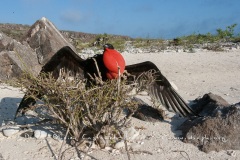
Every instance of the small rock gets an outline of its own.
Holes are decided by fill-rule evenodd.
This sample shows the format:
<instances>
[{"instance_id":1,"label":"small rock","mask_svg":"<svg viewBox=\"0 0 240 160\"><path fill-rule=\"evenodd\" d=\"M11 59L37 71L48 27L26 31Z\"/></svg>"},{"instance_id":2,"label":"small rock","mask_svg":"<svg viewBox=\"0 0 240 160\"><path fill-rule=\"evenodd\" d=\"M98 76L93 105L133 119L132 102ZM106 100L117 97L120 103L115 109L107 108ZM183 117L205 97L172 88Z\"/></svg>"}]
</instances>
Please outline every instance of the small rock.
<instances>
[{"instance_id":1,"label":"small rock","mask_svg":"<svg viewBox=\"0 0 240 160\"><path fill-rule=\"evenodd\" d=\"M157 153L160 153L161 151L161 149L157 149Z\"/></svg>"},{"instance_id":2,"label":"small rock","mask_svg":"<svg viewBox=\"0 0 240 160\"><path fill-rule=\"evenodd\" d=\"M140 141L146 139L146 135L140 134L142 135L140 135L135 139L138 141Z\"/></svg>"},{"instance_id":3,"label":"small rock","mask_svg":"<svg viewBox=\"0 0 240 160\"><path fill-rule=\"evenodd\" d=\"M38 115L35 111L31 110L29 110L24 114L27 116L38 117Z\"/></svg>"},{"instance_id":4,"label":"small rock","mask_svg":"<svg viewBox=\"0 0 240 160\"><path fill-rule=\"evenodd\" d=\"M4 136L9 137L13 135L14 135L20 131L20 128L16 126L15 128L14 126L9 128L3 129L3 131L2 131Z\"/></svg>"},{"instance_id":5,"label":"small rock","mask_svg":"<svg viewBox=\"0 0 240 160\"><path fill-rule=\"evenodd\" d=\"M113 150L112 148L111 153L115 153L119 151L120 150L114 149Z\"/></svg>"},{"instance_id":6,"label":"small rock","mask_svg":"<svg viewBox=\"0 0 240 160\"><path fill-rule=\"evenodd\" d=\"M126 128L123 132L126 139L126 140L131 141L135 140L137 137L138 135L139 137L139 131L138 131L133 127L129 127L131 128Z\"/></svg>"},{"instance_id":7,"label":"small rock","mask_svg":"<svg viewBox=\"0 0 240 160\"><path fill-rule=\"evenodd\" d=\"M119 141L121 142L116 143L114 147L116 149L120 149L125 147L124 141Z\"/></svg>"},{"instance_id":8,"label":"small rock","mask_svg":"<svg viewBox=\"0 0 240 160\"><path fill-rule=\"evenodd\" d=\"M46 131L40 130L35 130L34 133L34 137L38 139L40 139L47 138L48 134Z\"/></svg>"},{"instance_id":9,"label":"small rock","mask_svg":"<svg viewBox=\"0 0 240 160\"><path fill-rule=\"evenodd\" d=\"M230 151L227 151L227 153L229 156L236 157L236 152L232 150L228 150Z\"/></svg>"},{"instance_id":10,"label":"small rock","mask_svg":"<svg viewBox=\"0 0 240 160\"><path fill-rule=\"evenodd\" d=\"M113 149L112 147L105 147L105 150L110 151L114 150Z\"/></svg>"},{"instance_id":11,"label":"small rock","mask_svg":"<svg viewBox=\"0 0 240 160\"><path fill-rule=\"evenodd\" d=\"M136 150L140 148L141 146L141 144L135 143L134 143L129 147L133 150Z\"/></svg>"}]
</instances>

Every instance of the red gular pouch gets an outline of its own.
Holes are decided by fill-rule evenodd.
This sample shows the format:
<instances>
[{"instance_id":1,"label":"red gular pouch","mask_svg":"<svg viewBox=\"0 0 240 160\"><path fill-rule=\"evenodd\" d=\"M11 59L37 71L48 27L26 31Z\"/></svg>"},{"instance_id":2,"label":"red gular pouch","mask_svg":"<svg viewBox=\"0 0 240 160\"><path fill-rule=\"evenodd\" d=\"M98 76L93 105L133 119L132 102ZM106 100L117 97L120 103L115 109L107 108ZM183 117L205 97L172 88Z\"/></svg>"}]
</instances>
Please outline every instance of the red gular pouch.
<instances>
[{"instance_id":1,"label":"red gular pouch","mask_svg":"<svg viewBox=\"0 0 240 160\"><path fill-rule=\"evenodd\" d=\"M107 78L110 79L114 79L118 78L118 66L120 69L120 74L122 74L124 72L125 68L125 61L122 55L117 51L113 49L105 48L105 50L103 54L103 60L104 64L108 71L106 74L107 74Z\"/></svg>"}]
</instances>

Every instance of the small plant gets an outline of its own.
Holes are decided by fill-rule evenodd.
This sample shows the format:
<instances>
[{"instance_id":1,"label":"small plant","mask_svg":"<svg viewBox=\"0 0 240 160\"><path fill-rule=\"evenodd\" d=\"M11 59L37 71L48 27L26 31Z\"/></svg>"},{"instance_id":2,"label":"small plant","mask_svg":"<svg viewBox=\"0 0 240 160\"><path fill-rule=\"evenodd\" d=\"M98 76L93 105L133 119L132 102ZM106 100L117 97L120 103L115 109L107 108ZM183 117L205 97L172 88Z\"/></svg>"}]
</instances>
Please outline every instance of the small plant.
<instances>
[{"instance_id":1,"label":"small plant","mask_svg":"<svg viewBox=\"0 0 240 160\"><path fill-rule=\"evenodd\" d=\"M85 42L87 43L82 43L81 40L77 39L75 39L73 43L73 44L78 52L80 52L84 49L88 47L89 47L89 43Z\"/></svg>"},{"instance_id":2,"label":"small plant","mask_svg":"<svg viewBox=\"0 0 240 160\"><path fill-rule=\"evenodd\" d=\"M38 101L42 101L45 105L39 105L49 110L49 115L60 122L67 130L72 138L71 144L77 145L82 144L87 140L91 139L91 142L96 144L101 148L114 145L119 140L125 138L121 129L128 126L132 115L139 105L131 100L134 95L129 94L134 88L137 94L142 91L142 89L150 84L154 79L152 73L147 72L140 76L139 78L127 83L124 79L111 80L104 82L98 77L92 77L96 84L90 87L86 87L86 81L76 77L72 78L68 71L61 70L58 80L54 79L53 75L49 73L42 73L37 77L32 76L29 74L24 74L20 81L24 90L27 90L26 94ZM44 93L44 97L40 98L38 97L39 93ZM141 81L141 83L136 83L137 81ZM130 110L132 112L125 112Z\"/></svg>"},{"instance_id":3,"label":"small plant","mask_svg":"<svg viewBox=\"0 0 240 160\"><path fill-rule=\"evenodd\" d=\"M234 30L237 25L238 24L234 24L230 26L227 26L225 30L220 29L220 28L216 30L217 32L217 37L219 37L219 39L223 39L225 41L232 39L234 35Z\"/></svg>"},{"instance_id":4,"label":"small plant","mask_svg":"<svg viewBox=\"0 0 240 160\"><path fill-rule=\"evenodd\" d=\"M154 39L140 38L136 38L135 40L134 38L132 45L134 46L132 47L138 48L151 49L149 50L154 49L159 49L163 50L166 49L167 45L168 44L164 44L164 40L162 39Z\"/></svg>"},{"instance_id":5,"label":"small plant","mask_svg":"<svg viewBox=\"0 0 240 160\"><path fill-rule=\"evenodd\" d=\"M100 49L102 49L102 46L107 43L111 42L111 43L115 48L116 49L121 52L121 51L125 51L124 50L125 41L128 39L120 36L112 35L104 33L105 34L100 34L96 35L96 37L88 42L89 43L84 43L89 45L82 46L84 45L79 45L81 44L80 41L76 41L75 44L76 48L79 48L79 52L80 51L85 48L91 47L95 46L94 47L99 50Z\"/></svg>"},{"instance_id":6,"label":"small plant","mask_svg":"<svg viewBox=\"0 0 240 160\"><path fill-rule=\"evenodd\" d=\"M126 40L123 39L119 37L119 38L112 39L111 37L111 35L109 39L111 39L111 43L115 48L117 50L121 52L123 52L125 48L125 44Z\"/></svg>"}]
</instances>

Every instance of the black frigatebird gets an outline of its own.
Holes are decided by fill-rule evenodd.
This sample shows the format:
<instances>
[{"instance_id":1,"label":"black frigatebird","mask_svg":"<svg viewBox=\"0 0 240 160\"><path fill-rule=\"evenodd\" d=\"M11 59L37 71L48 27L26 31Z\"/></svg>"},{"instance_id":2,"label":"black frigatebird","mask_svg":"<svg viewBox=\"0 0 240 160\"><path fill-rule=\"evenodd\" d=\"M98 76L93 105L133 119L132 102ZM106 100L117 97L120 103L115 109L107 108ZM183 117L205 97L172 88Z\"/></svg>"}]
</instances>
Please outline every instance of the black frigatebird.
<instances>
[{"instance_id":1,"label":"black frigatebird","mask_svg":"<svg viewBox=\"0 0 240 160\"><path fill-rule=\"evenodd\" d=\"M159 102L169 110L173 110L174 112L178 113L183 117L196 115L194 112L187 104L184 100L176 91L171 85L169 81L162 74L158 68L155 64L149 61L144 62L125 66L125 62L121 54L117 51L114 48L111 44L105 44L103 54L99 54L94 56L95 62L93 58L83 59L68 46L62 48L52 56L52 57L42 68L41 72L51 72L56 79L59 77L60 68L64 68L71 71L76 76L79 78L90 80L90 75L98 74L97 68L95 64L96 61L101 74L102 80L113 79L117 77L119 71L121 75L125 69L130 75L137 77L143 73L151 70L155 70L155 81L151 85L147 87L147 92ZM25 95L20 103L15 116L18 116L25 113L28 108L36 103L34 99L29 97ZM126 79L131 79L130 76ZM121 69L117 71L118 67Z\"/></svg>"}]
</instances>

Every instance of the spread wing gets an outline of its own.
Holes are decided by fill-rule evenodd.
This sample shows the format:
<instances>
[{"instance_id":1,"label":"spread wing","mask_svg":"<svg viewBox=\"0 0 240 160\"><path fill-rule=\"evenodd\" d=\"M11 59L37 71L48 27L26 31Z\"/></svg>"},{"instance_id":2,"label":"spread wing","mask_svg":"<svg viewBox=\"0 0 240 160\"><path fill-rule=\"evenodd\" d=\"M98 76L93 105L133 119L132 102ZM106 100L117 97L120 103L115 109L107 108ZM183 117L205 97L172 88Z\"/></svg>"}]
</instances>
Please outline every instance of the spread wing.
<instances>
[{"instance_id":1,"label":"spread wing","mask_svg":"<svg viewBox=\"0 0 240 160\"><path fill-rule=\"evenodd\" d=\"M132 75L139 76L141 73L146 72L150 70L155 70L156 73L154 74L155 78L155 80L151 85L146 88L148 88L148 92L150 96L154 98L163 105L169 110L172 110L184 117L189 116L196 115L192 109L188 106L184 100L175 90L171 85L169 81L162 75L160 71L154 63L148 61L146 62L140 63L127 66L126 67L127 72L131 74Z\"/></svg>"},{"instance_id":2,"label":"spread wing","mask_svg":"<svg viewBox=\"0 0 240 160\"><path fill-rule=\"evenodd\" d=\"M68 71L69 71L70 76L77 76L80 78L84 78L86 73L85 74L84 68L85 68L84 64L85 61L78 56L70 47L67 46L62 48L52 56L52 57L42 68L41 72L46 72L44 73L51 72L56 80L59 77L60 71L63 68ZM18 110L17 108L16 116L18 116L22 114L33 105L36 103L34 99L27 96L27 93L23 98L19 105ZM42 96L42 94L40 94L36 96L39 98L43 97Z\"/></svg>"},{"instance_id":3,"label":"spread wing","mask_svg":"<svg viewBox=\"0 0 240 160\"><path fill-rule=\"evenodd\" d=\"M71 72L72 76L79 76L83 78L84 76L84 60L68 46L66 46L62 48L52 56L52 57L43 67L41 71L42 72L52 72L54 77L57 78L58 78L60 72L61 71L59 70L63 68Z\"/></svg>"}]
</instances>

